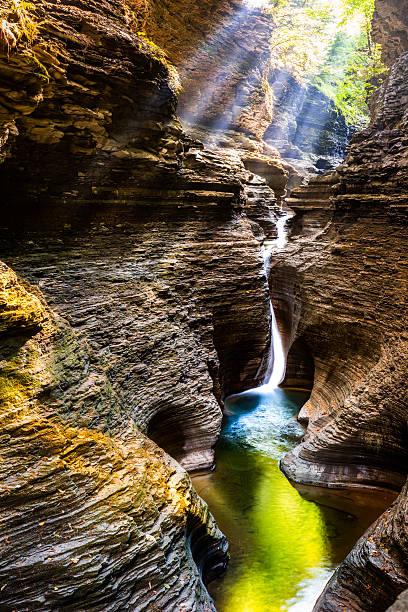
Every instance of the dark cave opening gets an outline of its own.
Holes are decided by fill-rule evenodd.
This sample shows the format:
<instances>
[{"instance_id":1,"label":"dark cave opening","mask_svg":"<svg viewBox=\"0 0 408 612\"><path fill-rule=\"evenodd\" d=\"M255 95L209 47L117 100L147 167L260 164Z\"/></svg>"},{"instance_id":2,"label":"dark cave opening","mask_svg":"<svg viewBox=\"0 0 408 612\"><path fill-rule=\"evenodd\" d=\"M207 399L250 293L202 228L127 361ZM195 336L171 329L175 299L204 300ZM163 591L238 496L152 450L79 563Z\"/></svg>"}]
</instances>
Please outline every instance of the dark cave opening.
<instances>
[{"instance_id":1,"label":"dark cave opening","mask_svg":"<svg viewBox=\"0 0 408 612\"><path fill-rule=\"evenodd\" d=\"M183 419L177 417L177 412L173 406L162 410L153 416L149 423L147 433L148 437L175 459L180 462L185 454L186 435L184 429Z\"/></svg>"},{"instance_id":2,"label":"dark cave opening","mask_svg":"<svg viewBox=\"0 0 408 612\"><path fill-rule=\"evenodd\" d=\"M314 383L315 368L314 359L311 350L306 341L302 336L294 341L288 352L287 358L285 378L281 386L284 387L295 387L310 390L312 390Z\"/></svg>"}]
</instances>

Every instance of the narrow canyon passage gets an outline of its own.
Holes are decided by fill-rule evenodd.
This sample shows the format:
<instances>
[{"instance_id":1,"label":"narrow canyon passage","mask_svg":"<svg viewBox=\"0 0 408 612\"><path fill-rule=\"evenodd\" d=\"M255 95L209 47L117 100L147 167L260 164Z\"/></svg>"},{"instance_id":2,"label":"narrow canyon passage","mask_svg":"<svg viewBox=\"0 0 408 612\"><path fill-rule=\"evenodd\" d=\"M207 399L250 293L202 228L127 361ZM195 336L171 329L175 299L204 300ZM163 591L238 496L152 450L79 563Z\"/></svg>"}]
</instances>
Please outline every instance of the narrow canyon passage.
<instances>
[{"instance_id":1,"label":"narrow canyon passage","mask_svg":"<svg viewBox=\"0 0 408 612\"><path fill-rule=\"evenodd\" d=\"M0 612L406 612L408 608L408 220L408 0L31 0L0 0Z\"/></svg>"},{"instance_id":2,"label":"narrow canyon passage","mask_svg":"<svg viewBox=\"0 0 408 612\"><path fill-rule=\"evenodd\" d=\"M193 477L193 484L200 496L206 501L218 524L228 539L231 558L225 575L209 585L209 591L219 612L311 612L317 599L331 576L372 522L391 504L395 497L391 492L330 491L313 487L294 487L280 470L279 463L286 453L296 447L306 430L297 420L300 411L310 397L310 391L278 387L285 378L286 362L284 348L271 300L271 346L268 357L264 383L260 387L226 398L222 431L216 447L215 470L210 474ZM264 243L264 258L266 273L275 254L284 250L288 242L287 223L294 213L285 211L277 223L277 238Z\"/></svg>"},{"instance_id":3,"label":"narrow canyon passage","mask_svg":"<svg viewBox=\"0 0 408 612\"><path fill-rule=\"evenodd\" d=\"M251 391L227 401L223 428L216 452L216 470L212 474L194 477L193 483L197 491L207 502L218 524L228 539L231 558L225 576L208 585L218 612L277 612L281 610L296 612L310 612L329 578L370 524L392 501L392 496L382 495L362 497L345 492L338 495L337 503L349 508L348 512L330 508L334 501L327 493L310 489L308 493L311 497L320 495L320 504L308 501L292 486L279 469L279 460L298 443L305 431L295 418L309 394L301 391L283 389Z\"/></svg>"}]
</instances>

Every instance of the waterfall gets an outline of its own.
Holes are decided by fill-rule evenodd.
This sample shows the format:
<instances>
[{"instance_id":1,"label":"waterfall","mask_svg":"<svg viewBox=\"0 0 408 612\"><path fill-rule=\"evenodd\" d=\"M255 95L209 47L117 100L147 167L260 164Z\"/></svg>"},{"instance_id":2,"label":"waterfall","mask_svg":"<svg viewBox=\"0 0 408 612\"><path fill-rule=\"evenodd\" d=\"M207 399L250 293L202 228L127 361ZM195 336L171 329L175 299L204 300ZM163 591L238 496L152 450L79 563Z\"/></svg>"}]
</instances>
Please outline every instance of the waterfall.
<instances>
[{"instance_id":1,"label":"waterfall","mask_svg":"<svg viewBox=\"0 0 408 612\"><path fill-rule=\"evenodd\" d=\"M285 355L282 340L278 327L272 303L270 300L271 324L271 345L268 357L268 362L263 388L275 389L282 381L285 375L286 362L285 361Z\"/></svg>"},{"instance_id":2,"label":"waterfall","mask_svg":"<svg viewBox=\"0 0 408 612\"><path fill-rule=\"evenodd\" d=\"M270 299L271 331L271 342L264 382L261 388L266 389L273 390L281 383L285 376L286 362L283 344L279 329L277 323L272 301ZM287 242L286 224L288 219L292 216L292 213L287 213L278 220L276 225L277 231L277 239L265 243L263 253L266 278L269 278L270 260L273 252L284 248Z\"/></svg>"}]
</instances>

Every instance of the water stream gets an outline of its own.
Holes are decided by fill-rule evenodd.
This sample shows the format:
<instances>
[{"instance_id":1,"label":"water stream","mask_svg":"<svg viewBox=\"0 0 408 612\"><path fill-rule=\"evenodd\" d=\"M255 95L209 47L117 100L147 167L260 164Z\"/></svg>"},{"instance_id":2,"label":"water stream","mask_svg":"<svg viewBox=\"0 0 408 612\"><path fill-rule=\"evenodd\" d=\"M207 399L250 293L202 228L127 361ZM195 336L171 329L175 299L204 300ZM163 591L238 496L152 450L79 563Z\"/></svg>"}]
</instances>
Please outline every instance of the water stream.
<instances>
[{"instance_id":1,"label":"water stream","mask_svg":"<svg viewBox=\"0 0 408 612\"><path fill-rule=\"evenodd\" d=\"M194 478L194 484L198 492L207 502L219 525L229 540L231 560L225 576L209 585L209 590L215 602L218 612L271 612L289 610L293 612L310 612L316 599L334 570L380 511L367 506L363 515L355 516L308 501L288 482L279 469L279 459L297 444L304 431L295 417L308 396L306 392L278 389L264 389L239 395L227 402L223 429L216 453L216 470L211 474Z\"/></svg>"},{"instance_id":2,"label":"water stream","mask_svg":"<svg viewBox=\"0 0 408 612\"><path fill-rule=\"evenodd\" d=\"M270 300L271 332L271 349L269 352L264 384L257 390L273 390L281 383L285 375L285 357L283 345L273 307L272 300ZM277 235L276 239L266 242L263 247L263 253L265 273L267 279L269 276L270 261L272 253L283 249L287 243L287 239L286 224L292 213L287 212L280 217L276 223Z\"/></svg>"},{"instance_id":3,"label":"water stream","mask_svg":"<svg viewBox=\"0 0 408 612\"><path fill-rule=\"evenodd\" d=\"M279 389L278 385L283 378L285 365L282 345L272 306L272 357L263 387L230 397L226 402L223 428L216 452L216 470L211 474L194 477L196 490L207 502L219 525L229 540L231 560L226 575L208 586L218 612L273 612L277 611L310 612L316 599L334 570L375 517L381 512L384 501L367 498L359 505L344 493L345 504L353 511L344 512L327 507L323 504L330 502L328 494L321 493L322 506L307 500L288 482L279 469L279 461L285 453L296 445L305 431L295 418L310 394L304 391ZM278 238L266 246L264 259L267 268L272 250L284 248L286 216L281 218Z\"/></svg>"}]
</instances>

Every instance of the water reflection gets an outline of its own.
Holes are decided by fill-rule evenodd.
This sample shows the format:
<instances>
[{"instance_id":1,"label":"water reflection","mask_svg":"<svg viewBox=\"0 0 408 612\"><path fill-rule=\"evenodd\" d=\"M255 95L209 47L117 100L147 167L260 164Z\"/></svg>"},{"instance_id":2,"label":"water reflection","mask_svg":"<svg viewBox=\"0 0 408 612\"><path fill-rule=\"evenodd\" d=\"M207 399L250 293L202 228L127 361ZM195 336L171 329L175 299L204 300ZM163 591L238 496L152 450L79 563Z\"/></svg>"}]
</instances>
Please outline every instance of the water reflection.
<instances>
[{"instance_id":1,"label":"water reflection","mask_svg":"<svg viewBox=\"0 0 408 612\"><path fill-rule=\"evenodd\" d=\"M213 474L194 478L194 483L199 493L208 503L219 525L229 539L231 559L229 568L224 578L211 584L209 588L219 612L269 612L289 610L299 612L309 612L336 565L340 562L371 521L361 520L340 511L320 506L301 497L280 472L278 462L284 453L295 445L304 432L296 420L297 413L309 396L304 392L276 389L272 391L259 390L231 398L226 407L227 414L216 455L217 469Z\"/></svg>"}]
</instances>

